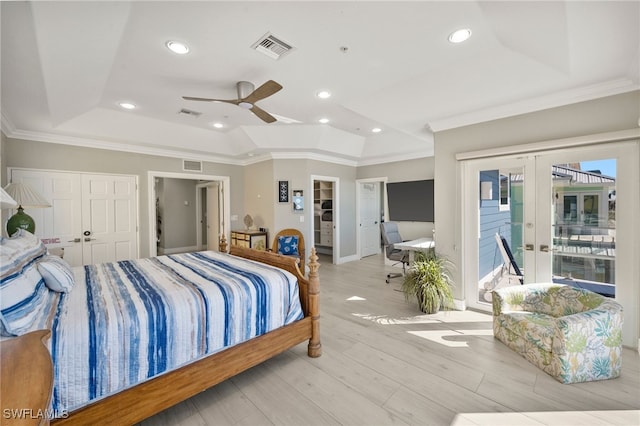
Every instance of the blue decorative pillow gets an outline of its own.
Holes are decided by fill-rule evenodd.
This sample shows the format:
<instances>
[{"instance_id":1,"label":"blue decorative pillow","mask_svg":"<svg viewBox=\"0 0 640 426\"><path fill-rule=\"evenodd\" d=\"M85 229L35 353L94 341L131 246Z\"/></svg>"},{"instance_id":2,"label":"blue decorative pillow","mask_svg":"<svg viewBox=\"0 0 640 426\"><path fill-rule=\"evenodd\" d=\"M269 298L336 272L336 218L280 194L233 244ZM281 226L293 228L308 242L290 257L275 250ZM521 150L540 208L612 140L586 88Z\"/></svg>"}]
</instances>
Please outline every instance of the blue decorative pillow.
<instances>
[{"instance_id":1,"label":"blue decorative pillow","mask_svg":"<svg viewBox=\"0 0 640 426\"><path fill-rule=\"evenodd\" d=\"M42 258L37 265L38 270L42 276L48 288L54 291L65 293L70 291L74 284L74 276L71 267L68 263L58 256L49 255Z\"/></svg>"},{"instance_id":2,"label":"blue decorative pillow","mask_svg":"<svg viewBox=\"0 0 640 426\"><path fill-rule=\"evenodd\" d=\"M36 266L39 259L45 255L46 247L36 236L20 228L11 238L0 238L0 334L7 336L16 336L28 332L36 317L48 306L50 299L48 290Z\"/></svg>"},{"instance_id":3,"label":"blue decorative pillow","mask_svg":"<svg viewBox=\"0 0 640 426\"><path fill-rule=\"evenodd\" d=\"M282 254L287 255L299 256L298 247L298 236L278 236L278 253Z\"/></svg>"}]
</instances>

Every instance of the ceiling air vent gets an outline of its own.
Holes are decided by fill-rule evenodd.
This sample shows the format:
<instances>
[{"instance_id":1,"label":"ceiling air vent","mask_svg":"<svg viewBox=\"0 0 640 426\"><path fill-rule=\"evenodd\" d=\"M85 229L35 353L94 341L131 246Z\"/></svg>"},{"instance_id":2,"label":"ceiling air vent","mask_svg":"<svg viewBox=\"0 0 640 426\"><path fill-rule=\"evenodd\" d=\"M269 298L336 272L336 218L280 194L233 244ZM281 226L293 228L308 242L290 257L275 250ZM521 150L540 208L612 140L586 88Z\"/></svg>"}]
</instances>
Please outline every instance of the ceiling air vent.
<instances>
[{"instance_id":1,"label":"ceiling air vent","mask_svg":"<svg viewBox=\"0 0 640 426\"><path fill-rule=\"evenodd\" d=\"M276 60L280 58L295 48L270 33L267 33L262 37L250 47Z\"/></svg>"},{"instance_id":2,"label":"ceiling air vent","mask_svg":"<svg viewBox=\"0 0 640 426\"><path fill-rule=\"evenodd\" d=\"M202 172L202 162L200 161L187 160L183 160L183 171L189 171Z\"/></svg>"},{"instance_id":3,"label":"ceiling air vent","mask_svg":"<svg viewBox=\"0 0 640 426\"><path fill-rule=\"evenodd\" d=\"M203 113L195 111L183 108L177 113L183 115L187 115L192 116L196 118L200 116Z\"/></svg>"}]
</instances>

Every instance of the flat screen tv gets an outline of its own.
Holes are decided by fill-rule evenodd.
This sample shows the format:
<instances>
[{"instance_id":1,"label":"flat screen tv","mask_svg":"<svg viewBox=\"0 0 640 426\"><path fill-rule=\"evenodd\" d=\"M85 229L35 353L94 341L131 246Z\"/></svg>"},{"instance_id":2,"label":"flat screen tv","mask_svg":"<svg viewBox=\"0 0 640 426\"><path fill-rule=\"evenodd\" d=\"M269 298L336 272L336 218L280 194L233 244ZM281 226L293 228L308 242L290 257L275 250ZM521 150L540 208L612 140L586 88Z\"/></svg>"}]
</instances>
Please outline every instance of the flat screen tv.
<instances>
[{"instance_id":1,"label":"flat screen tv","mask_svg":"<svg viewBox=\"0 0 640 426\"><path fill-rule=\"evenodd\" d=\"M386 183L389 212L389 220L394 221L407 221L434 222L434 179L429 180L424 180L400 182Z\"/></svg>"}]
</instances>

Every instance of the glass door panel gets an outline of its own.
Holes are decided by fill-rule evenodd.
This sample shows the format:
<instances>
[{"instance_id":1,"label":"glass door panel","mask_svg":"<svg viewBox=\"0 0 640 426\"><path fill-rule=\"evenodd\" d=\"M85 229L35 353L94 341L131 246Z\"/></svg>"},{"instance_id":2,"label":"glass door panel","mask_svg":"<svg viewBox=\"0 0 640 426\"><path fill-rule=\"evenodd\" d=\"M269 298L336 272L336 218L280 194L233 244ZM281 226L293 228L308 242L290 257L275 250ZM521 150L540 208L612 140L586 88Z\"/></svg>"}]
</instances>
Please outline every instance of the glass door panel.
<instances>
[{"instance_id":1,"label":"glass door panel","mask_svg":"<svg viewBox=\"0 0 640 426\"><path fill-rule=\"evenodd\" d=\"M474 273L467 276L467 289L472 292L474 300L469 306L487 308L492 301L491 291L497 288L522 284L526 280L534 280L534 277L525 276L529 259L534 254L531 249L525 250L525 241L533 239L533 227L525 225L533 221L535 209L525 209L525 197L534 197L533 185L529 185L530 180L526 178L527 174L533 172L533 159L519 158L481 160L472 164L468 176L475 188L480 189L468 198L469 205L477 208L477 219L472 223L477 235L472 255L478 259Z\"/></svg>"},{"instance_id":2,"label":"glass door panel","mask_svg":"<svg viewBox=\"0 0 640 426\"><path fill-rule=\"evenodd\" d=\"M553 210L551 227L553 240L553 248L551 256L552 272L552 281L588 289L607 296L615 297L616 223L616 159L604 159L587 162L560 163L551 165Z\"/></svg>"}]
</instances>

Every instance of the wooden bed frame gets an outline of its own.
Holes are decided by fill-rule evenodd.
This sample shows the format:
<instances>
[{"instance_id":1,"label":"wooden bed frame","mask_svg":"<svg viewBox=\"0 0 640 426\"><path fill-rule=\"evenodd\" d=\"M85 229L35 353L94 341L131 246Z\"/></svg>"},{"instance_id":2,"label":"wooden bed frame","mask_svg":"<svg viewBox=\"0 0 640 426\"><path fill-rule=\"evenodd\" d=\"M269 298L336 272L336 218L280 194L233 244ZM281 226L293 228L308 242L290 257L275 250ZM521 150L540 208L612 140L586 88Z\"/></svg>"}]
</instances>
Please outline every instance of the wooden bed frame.
<instances>
[{"instance_id":1,"label":"wooden bed frame","mask_svg":"<svg viewBox=\"0 0 640 426\"><path fill-rule=\"evenodd\" d=\"M308 339L308 357L320 357L321 349L319 326L319 293L318 258L313 247L308 263L309 271L308 279L299 270L296 259L265 251L259 251L247 248L231 247L231 254L279 267L292 273L298 278L300 298L304 315L303 319L201 359L85 406L69 413L69 417L52 420L52 425L83 424L108 424L116 421L120 424L134 424L164 410L297 345Z\"/></svg>"}]
</instances>

